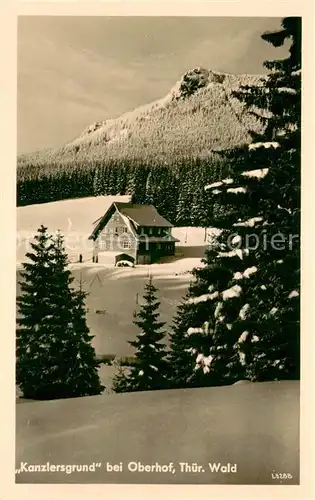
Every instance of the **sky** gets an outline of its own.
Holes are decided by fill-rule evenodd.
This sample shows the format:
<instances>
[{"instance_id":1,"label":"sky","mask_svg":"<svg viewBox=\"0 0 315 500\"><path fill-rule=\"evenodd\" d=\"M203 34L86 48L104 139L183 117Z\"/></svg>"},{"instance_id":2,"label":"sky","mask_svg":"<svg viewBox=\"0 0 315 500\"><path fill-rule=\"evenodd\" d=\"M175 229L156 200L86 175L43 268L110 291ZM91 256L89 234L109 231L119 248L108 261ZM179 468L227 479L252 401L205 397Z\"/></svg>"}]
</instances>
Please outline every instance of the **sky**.
<instances>
[{"instance_id":1,"label":"sky","mask_svg":"<svg viewBox=\"0 0 315 500\"><path fill-rule=\"evenodd\" d=\"M91 123L117 117L123 113L166 95L187 70L200 66L213 70L234 73L260 74L265 72L262 61L287 57L287 46L276 49L261 39L261 33L280 28L281 18L271 18L157 17L95 17L21 16L18 23L18 121L17 142L18 154L30 152L41 149L62 146L76 137Z\"/></svg>"}]
</instances>

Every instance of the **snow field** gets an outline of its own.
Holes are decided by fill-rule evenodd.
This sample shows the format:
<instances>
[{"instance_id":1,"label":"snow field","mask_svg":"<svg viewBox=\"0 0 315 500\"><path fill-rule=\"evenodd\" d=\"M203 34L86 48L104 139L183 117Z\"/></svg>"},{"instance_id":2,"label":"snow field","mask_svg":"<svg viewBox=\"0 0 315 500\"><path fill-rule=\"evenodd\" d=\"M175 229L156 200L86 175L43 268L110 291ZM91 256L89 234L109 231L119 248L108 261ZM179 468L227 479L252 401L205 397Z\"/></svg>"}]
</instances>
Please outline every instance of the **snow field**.
<instances>
[{"instance_id":1,"label":"snow field","mask_svg":"<svg viewBox=\"0 0 315 500\"><path fill-rule=\"evenodd\" d=\"M31 464L87 464L94 462L103 464L93 472L77 473L22 472L16 475L17 483L105 483L258 484L280 484L280 480L272 478L273 471L291 473L292 479L283 481L286 485L299 484L299 382L283 381L263 383L241 383L234 386L118 394L61 400L26 403L17 406L16 425L16 467L20 469L22 461ZM177 474L130 473L127 464L132 461L148 464L174 462ZM237 474L209 473L209 463L237 464ZM205 473L197 474L180 473L179 462L204 464ZM105 472L105 462L116 464L123 462L123 471L119 473Z\"/></svg>"}]
</instances>

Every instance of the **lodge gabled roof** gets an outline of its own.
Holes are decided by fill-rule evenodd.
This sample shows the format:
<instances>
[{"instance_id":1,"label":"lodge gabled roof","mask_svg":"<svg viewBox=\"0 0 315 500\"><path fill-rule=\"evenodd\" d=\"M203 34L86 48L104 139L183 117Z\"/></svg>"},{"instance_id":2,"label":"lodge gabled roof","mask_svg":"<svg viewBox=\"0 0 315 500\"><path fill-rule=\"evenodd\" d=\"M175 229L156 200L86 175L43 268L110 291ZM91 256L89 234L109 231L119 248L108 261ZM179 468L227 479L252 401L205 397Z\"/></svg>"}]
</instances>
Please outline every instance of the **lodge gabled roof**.
<instances>
[{"instance_id":1,"label":"lodge gabled roof","mask_svg":"<svg viewBox=\"0 0 315 500\"><path fill-rule=\"evenodd\" d=\"M103 216L95 221L96 226L88 239L96 239L98 235L106 225L113 212L117 210L123 218L129 222L129 227L136 237L136 229L144 227L149 227L170 228L174 226L158 213L156 209L153 205L148 205L128 203L118 202L113 202Z\"/></svg>"},{"instance_id":2,"label":"lodge gabled roof","mask_svg":"<svg viewBox=\"0 0 315 500\"><path fill-rule=\"evenodd\" d=\"M149 205L126 203L119 202L115 204L118 210L121 214L125 215L130 219L137 225L141 227L173 227L173 225L158 213L156 209L153 205Z\"/></svg>"}]
</instances>

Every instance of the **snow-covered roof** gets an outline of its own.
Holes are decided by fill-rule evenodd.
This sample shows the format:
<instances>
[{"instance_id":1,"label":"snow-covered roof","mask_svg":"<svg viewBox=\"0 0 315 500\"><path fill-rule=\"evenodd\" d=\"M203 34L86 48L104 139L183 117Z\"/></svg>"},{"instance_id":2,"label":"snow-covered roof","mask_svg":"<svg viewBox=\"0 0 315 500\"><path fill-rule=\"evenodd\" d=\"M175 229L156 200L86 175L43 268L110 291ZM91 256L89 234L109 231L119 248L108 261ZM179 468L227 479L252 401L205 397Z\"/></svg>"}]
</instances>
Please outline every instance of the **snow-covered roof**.
<instances>
[{"instance_id":1,"label":"snow-covered roof","mask_svg":"<svg viewBox=\"0 0 315 500\"><path fill-rule=\"evenodd\" d=\"M131 220L141 227L173 227L173 225L158 213L156 209L153 205L145 205L141 204L123 203L119 202L114 204L118 211L123 215L127 216Z\"/></svg>"}]
</instances>

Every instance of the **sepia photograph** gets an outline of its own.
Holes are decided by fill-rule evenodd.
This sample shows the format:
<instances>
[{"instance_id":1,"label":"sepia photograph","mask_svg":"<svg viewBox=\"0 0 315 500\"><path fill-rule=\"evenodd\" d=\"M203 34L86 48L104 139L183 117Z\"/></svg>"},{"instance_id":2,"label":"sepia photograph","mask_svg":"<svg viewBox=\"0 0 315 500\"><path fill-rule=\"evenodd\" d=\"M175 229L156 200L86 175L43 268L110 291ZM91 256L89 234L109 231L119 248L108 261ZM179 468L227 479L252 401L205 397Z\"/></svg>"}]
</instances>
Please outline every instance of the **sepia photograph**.
<instances>
[{"instance_id":1,"label":"sepia photograph","mask_svg":"<svg viewBox=\"0 0 315 500\"><path fill-rule=\"evenodd\" d=\"M15 347L16 405L15 482L23 484L300 485L300 329L302 17L60 16L22 16L18 17L17 42L16 287L16 324Z\"/></svg>"}]
</instances>

